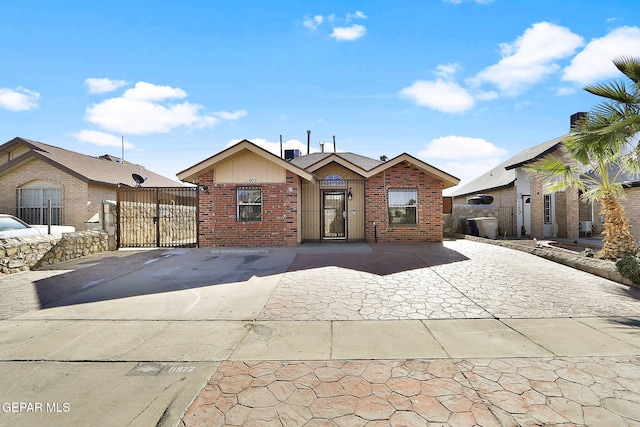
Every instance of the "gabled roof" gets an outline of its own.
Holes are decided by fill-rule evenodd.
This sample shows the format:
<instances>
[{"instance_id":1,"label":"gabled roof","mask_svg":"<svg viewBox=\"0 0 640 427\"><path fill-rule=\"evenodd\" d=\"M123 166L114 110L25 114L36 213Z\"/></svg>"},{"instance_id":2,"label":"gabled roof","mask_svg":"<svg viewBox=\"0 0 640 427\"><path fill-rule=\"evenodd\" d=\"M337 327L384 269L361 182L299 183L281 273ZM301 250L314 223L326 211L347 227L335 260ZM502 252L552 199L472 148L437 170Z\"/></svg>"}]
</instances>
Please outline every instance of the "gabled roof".
<instances>
[{"instance_id":1,"label":"gabled roof","mask_svg":"<svg viewBox=\"0 0 640 427\"><path fill-rule=\"evenodd\" d=\"M195 182L197 177L208 170L214 168L217 164L234 156L242 151L250 151L262 157L267 159L284 168L309 181L313 181L314 177L312 174L290 162L279 157L245 139L230 147L176 174L181 181Z\"/></svg>"},{"instance_id":2,"label":"gabled roof","mask_svg":"<svg viewBox=\"0 0 640 427\"><path fill-rule=\"evenodd\" d=\"M102 158L94 157L24 138L17 137L0 146L0 152L21 146L30 150L12 159L7 163L0 165L0 176L33 159L39 159L87 183L99 185L115 186L120 183L133 186L135 183L132 178L133 173L148 177L147 181L142 185L147 187L162 186L166 187L173 186L181 186L182 184L146 169L142 166L132 163L125 162L124 164L114 161L115 157L106 155Z\"/></svg>"},{"instance_id":3,"label":"gabled roof","mask_svg":"<svg viewBox=\"0 0 640 427\"><path fill-rule=\"evenodd\" d=\"M514 169L528 163L534 162L553 151L571 134L567 134L562 136L524 150L507 161L504 167L507 169Z\"/></svg>"},{"instance_id":4,"label":"gabled roof","mask_svg":"<svg viewBox=\"0 0 640 427\"><path fill-rule=\"evenodd\" d=\"M406 163L412 166L414 166L421 170L425 173L442 181L444 189L457 185L460 181L460 179L426 163L406 153L404 153L396 157L387 161L368 171L365 177L370 177L401 163Z\"/></svg>"},{"instance_id":5,"label":"gabled roof","mask_svg":"<svg viewBox=\"0 0 640 427\"><path fill-rule=\"evenodd\" d=\"M381 172L402 162L406 162L415 166L424 172L442 181L445 189L459 184L459 179L440 170L408 154L404 153L394 158L384 162L356 154L352 153L338 152L340 153L315 153L299 157L291 160L294 163L310 172L314 172L324 166L333 162L337 163L357 173L365 178L368 178Z\"/></svg>"},{"instance_id":6,"label":"gabled roof","mask_svg":"<svg viewBox=\"0 0 640 427\"><path fill-rule=\"evenodd\" d=\"M312 182L316 179L313 173L322 167L333 162L337 163L362 176L368 178L402 162L406 162L418 168L424 172L442 181L445 189L459 184L459 179L440 170L410 155L405 153L385 162L377 160L353 153L314 153L298 157L288 161L281 158L259 147L250 141L244 140L221 152L177 174L179 179L183 181L194 182L199 175L244 150L249 150L275 163L305 179Z\"/></svg>"},{"instance_id":7,"label":"gabled roof","mask_svg":"<svg viewBox=\"0 0 640 427\"><path fill-rule=\"evenodd\" d=\"M295 158L290 162L308 171L312 172L332 162L336 162L352 170L354 166L362 171L368 171L384 162L353 153L345 152L340 152L338 153L313 153Z\"/></svg>"},{"instance_id":8,"label":"gabled roof","mask_svg":"<svg viewBox=\"0 0 640 427\"><path fill-rule=\"evenodd\" d=\"M516 174L515 169L524 165L535 161L558 148L558 146L570 135L568 134L562 136L524 150L465 185L453 192L450 196L462 196L480 193L511 186L516 181Z\"/></svg>"}]
</instances>

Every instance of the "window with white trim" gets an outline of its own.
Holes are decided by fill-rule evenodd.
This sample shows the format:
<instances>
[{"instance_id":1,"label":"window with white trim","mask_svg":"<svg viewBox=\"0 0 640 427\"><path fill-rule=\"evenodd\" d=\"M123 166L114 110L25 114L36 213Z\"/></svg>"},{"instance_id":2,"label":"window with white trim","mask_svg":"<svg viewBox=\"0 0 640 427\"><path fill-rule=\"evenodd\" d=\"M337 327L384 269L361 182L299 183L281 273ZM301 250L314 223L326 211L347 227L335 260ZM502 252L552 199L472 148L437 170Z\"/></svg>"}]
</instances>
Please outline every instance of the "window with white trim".
<instances>
[{"instance_id":1,"label":"window with white trim","mask_svg":"<svg viewBox=\"0 0 640 427\"><path fill-rule=\"evenodd\" d=\"M28 224L39 225L47 224L49 214L48 210L49 200L51 200L51 225L62 225L62 189L48 182L44 181L36 181L17 189L17 196L18 200L17 207L17 216Z\"/></svg>"},{"instance_id":2,"label":"window with white trim","mask_svg":"<svg viewBox=\"0 0 640 427\"><path fill-rule=\"evenodd\" d=\"M261 187L237 187L237 221L247 222L250 221L262 221L262 206Z\"/></svg>"},{"instance_id":3,"label":"window with white trim","mask_svg":"<svg viewBox=\"0 0 640 427\"><path fill-rule=\"evenodd\" d=\"M388 189L388 208L389 224L396 225L413 225L417 224L417 189Z\"/></svg>"},{"instance_id":4,"label":"window with white trim","mask_svg":"<svg viewBox=\"0 0 640 427\"><path fill-rule=\"evenodd\" d=\"M544 224L550 224L552 223L551 218L551 194L545 194L544 197L544 203L543 207L544 211Z\"/></svg>"}]
</instances>

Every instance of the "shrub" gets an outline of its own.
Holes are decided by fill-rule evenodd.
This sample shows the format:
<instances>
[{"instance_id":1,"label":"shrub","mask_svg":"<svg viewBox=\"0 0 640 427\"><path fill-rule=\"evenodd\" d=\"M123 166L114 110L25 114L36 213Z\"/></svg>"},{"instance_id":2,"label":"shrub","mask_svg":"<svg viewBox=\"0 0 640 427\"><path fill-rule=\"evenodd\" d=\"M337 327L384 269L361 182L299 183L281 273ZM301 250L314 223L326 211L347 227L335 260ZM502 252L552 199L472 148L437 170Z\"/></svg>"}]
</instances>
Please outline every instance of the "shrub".
<instances>
[{"instance_id":1,"label":"shrub","mask_svg":"<svg viewBox=\"0 0 640 427\"><path fill-rule=\"evenodd\" d=\"M586 248L579 254L584 257L592 258L595 256L595 252L590 248Z\"/></svg>"},{"instance_id":2,"label":"shrub","mask_svg":"<svg viewBox=\"0 0 640 427\"><path fill-rule=\"evenodd\" d=\"M640 263L637 257L632 255L627 255L620 259L616 262L616 266L618 270L623 277L628 279L632 281L635 285L640 285Z\"/></svg>"}]
</instances>

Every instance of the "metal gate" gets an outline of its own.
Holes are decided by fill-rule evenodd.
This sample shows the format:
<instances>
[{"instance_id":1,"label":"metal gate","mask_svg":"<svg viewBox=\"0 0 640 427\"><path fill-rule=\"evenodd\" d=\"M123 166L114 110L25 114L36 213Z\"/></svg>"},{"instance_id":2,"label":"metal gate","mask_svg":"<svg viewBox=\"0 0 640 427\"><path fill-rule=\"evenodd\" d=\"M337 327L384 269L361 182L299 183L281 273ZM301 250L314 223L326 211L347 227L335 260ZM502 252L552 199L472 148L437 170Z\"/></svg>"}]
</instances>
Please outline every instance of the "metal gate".
<instances>
[{"instance_id":1,"label":"metal gate","mask_svg":"<svg viewBox=\"0 0 640 427\"><path fill-rule=\"evenodd\" d=\"M197 187L131 187L119 186L117 194L117 247L196 247L198 232L198 194Z\"/></svg>"},{"instance_id":2,"label":"metal gate","mask_svg":"<svg viewBox=\"0 0 640 427\"><path fill-rule=\"evenodd\" d=\"M499 232L500 236L504 237L509 236L517 236L515 228L514 230L513 213L513 207L509 206L499 206L497 214L499 222L498 227Z\"/></svg>"}]
</instances>

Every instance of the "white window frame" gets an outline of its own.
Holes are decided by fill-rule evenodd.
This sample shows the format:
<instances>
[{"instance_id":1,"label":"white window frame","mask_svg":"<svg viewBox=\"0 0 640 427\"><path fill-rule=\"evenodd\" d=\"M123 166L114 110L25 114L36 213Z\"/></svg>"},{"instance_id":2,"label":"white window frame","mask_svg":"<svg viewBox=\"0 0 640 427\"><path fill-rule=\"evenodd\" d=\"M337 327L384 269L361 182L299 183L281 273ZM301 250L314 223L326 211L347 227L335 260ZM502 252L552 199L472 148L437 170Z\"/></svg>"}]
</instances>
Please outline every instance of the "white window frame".
<instances>
[{"instance_id":1,"label":"white window frame","mask_svg":"<svg viewBox=\"0 0 640 427\"><path fill-rule=\"evenodd\" d=\"M418 225L418 188L394 188L392 189L388 189L387 197L388 211L388 220L390 225ZM413 211L413 216L408 212Z\"/></svg>"},{"instance_id":2,"label":"white window frame","mask_svg":"<svg viewBox=\"0 0 640 427\"><path fill-rule=\"evenodd\" d=\"M236 218L238 222L258 222L262 221L262 188L260 187L250 186L252 187L237 187L236 191L237 209L237 213ZM254 210L256 206L259 206L259 215L257 219L254 215L248 215L243 211L248 210ZM246 198L241 194L245 191L249 192L252 191L259 191L257 198L255 195L252 197ZM253 207L250 209L245 209L245 207Z\"/></svg>"},{"instance_id":3,"label":"white window frame","mask_svg":"<svg viewBox=\"0 0 640 427\"><path fill-rule=\"evenodd\" d=\"M552 224L552 209L551 194L544 194L543 199L543 223L549 225L547 224Z\"/></svg>"},{"instance_id":4,"label":"white window frame","mask_svg":"<svg viewBox=\"0 0 640 427\"><path fill-rule=\"evenodd\" d=\"M29 224L38 225L43 225L48 223L48 202L51 198L52 214L52 225L62 225L63 219L63 199L62 188L52 183L44 181L38 181L29 183L17 189L16 216Z\"/></svg>"}]
</instances>

